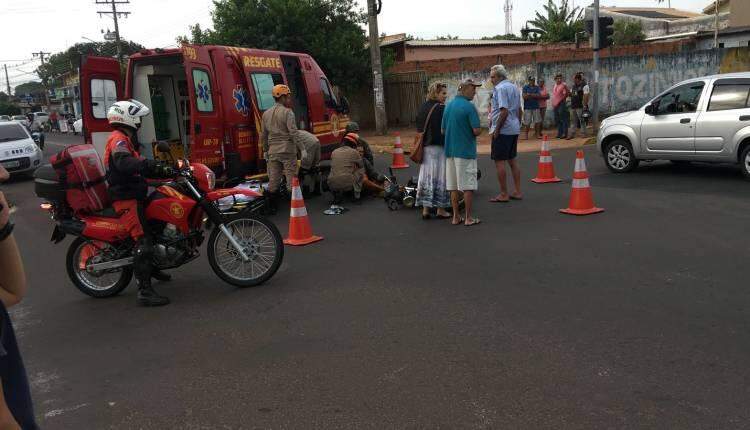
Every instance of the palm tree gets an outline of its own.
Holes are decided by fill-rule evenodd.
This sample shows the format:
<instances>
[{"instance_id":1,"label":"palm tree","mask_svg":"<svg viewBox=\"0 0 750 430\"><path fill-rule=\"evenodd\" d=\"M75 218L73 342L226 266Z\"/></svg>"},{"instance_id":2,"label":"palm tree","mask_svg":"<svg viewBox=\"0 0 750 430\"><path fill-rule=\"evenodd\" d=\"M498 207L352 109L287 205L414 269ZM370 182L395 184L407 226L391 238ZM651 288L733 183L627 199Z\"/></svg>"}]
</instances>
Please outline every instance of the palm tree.
<instances>
[{"instance_id":1,"label":"palm tree","mask_svg":"<svg viewBox=\"0 0 750 430\"><path fill-rule=\"evenodd\" d=\"M568 0L561 0L559 8L553 0L548 0L544 8L547 16L543 16L540 12L536 13L535 19L528 21L526 30L533 40L538 40L542 42L554 43L559 42L574 42L576 33L584 31L583 10L577 7L570 8Z\"/></svg>"}]
</instances>

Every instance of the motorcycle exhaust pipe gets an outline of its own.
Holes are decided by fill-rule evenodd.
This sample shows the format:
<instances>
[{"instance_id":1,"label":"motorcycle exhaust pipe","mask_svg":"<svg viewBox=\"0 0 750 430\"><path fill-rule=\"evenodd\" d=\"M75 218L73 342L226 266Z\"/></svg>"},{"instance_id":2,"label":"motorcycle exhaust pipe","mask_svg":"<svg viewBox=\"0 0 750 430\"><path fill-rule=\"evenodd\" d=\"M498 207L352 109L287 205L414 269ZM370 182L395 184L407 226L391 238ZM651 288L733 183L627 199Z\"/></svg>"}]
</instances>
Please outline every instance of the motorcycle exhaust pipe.
<instances>
[{"instance_id":1,"label":"motorcycle exhaust pipe","mask_svg":"<svg viewBox=\"0 0 750 430\"><path fill-rule=\"evenodd\" d=\"M91 272L95 271L99 271L113 269L131 265L134 263L134 257L126 257L126 258L105 262L102 263L90 264L86 266L86 270Z\"/></svg>"}]
</instances>

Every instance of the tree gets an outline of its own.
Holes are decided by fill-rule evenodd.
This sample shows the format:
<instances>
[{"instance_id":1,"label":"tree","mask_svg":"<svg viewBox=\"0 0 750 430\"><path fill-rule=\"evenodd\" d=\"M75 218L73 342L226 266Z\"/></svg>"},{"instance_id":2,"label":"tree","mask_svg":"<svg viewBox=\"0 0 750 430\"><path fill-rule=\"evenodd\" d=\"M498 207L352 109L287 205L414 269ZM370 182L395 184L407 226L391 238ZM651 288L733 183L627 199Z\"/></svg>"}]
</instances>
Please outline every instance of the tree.
<instances>
[{"instance_id":1,"label":"tree","mask_svg":"<svg viewBox=\"0 0 750 430\"><path fill-rule=\"evenodd\" d=\"M17 106L13 104L9 103L11 102L0 101L0 115L17 115L21 113L21 109Z\"/></svg>"},{"instance_id":2,"label":"tree","mask_svg":"<svg viewBox=\"0 0 750 430\"><path fill-rule=\"evenodd\" d=\"M645 34L643 30L642 24L640 21L632 20L619 20L614 23L613 43L618 46L629 45L636 45L641 43L645 38Z\"/></svg>"},{"instance_id":3,"label":"tree","mask_svg":"<svg viewBox=\"0 0 750 430\"><path fill-rule=\"evenodd\" d=\"M0 91L0 102L8 102L10 96L4 92Z\"/></svg>"},{"instance_id":4,"label":"tree","mask_svg":"<svg viewBox=\"0 0 750 430\"><path fill-rule=\"evenodd\" d=\"M435 39L438 40L458 40L458 36L452 36L449 34L448 34L444 36L439 36Z\"/></svg>"},{"instance_id":5,"label":"tree","mask_svg":"<svg viewBox=\"0 0 750 430\"><path fill-rule=\"evenodd\" d=\"M43 97L45 92L45 86L40 82L36 81L32 81L16 86L14 89L14 95L17 97L21 97L27 94L34 96L39 96Z\"/></svg>"},{"instance_id":6,"label":"tree","mask_svg":"<svg viewBox=\"0 0 750 430\"><path fill-rule=\"evenodd\" d=\"M214 30L201 30L198 25L191 26L191 36L179 39L190 43L214 44L306 53L310 54L333 82L346 88L352 89L366 83L370 76L368 51L364 49L367 40L363 26L366 22L366 13L356 7L355 0L215 0L212 15Z\"/></svg>"},{"instance_id":7,"label":"tree","mask_svg":"<svg viewBox=\"0 0 750 430\"><path fill-rule=\"evenodd\" d=\"M481 40L525 40L520 37L514 34L507 34L503 35L497 34L499 35L481 37Z\"/></svg>"},{"instance_id":8,"label":"tree","mask_svg":"<svg viewBox=\"0 0 750 430\"><path fill-rule=\"evenodd\" d=\"M548 0L544 8L546 16L542 15L540 12L536 12L535 19L527 21L528 31L531 39L549 43L570 42L574 42L576 33L583 32L585 27L582 15L582 9L575 7L571 9L568 0L561 0L559 8L553 0Z\"/></svg>"},{"instance_id":9,"label":"tree","mask_svg":"<svg viewBox=\"0 0 750 430\"><path fill-rule=\"evenodd\" d=\"M87 55L115 57L117 50L115 41L106 41L104 42L94 42L78 43L61 52L51 55L45 63L37 68L36 72L44 84L48 85L63 74L77 69L82 55ZM131 41L121 40L121 44L123 55L130 55L143 49L142 45Z\"/></svg>"}]
</instances>

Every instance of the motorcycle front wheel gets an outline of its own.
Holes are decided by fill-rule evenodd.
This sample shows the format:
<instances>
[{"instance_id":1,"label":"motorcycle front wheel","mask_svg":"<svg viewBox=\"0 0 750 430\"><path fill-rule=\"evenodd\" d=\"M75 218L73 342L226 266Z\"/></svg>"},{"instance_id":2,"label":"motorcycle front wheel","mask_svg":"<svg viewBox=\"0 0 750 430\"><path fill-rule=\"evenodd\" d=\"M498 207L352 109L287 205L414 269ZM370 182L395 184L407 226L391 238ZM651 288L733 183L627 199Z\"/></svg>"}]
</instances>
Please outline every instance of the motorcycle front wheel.
<instances>
[{"instance_id":1,"label":"motorcycle front wheel","mask_svg":"<svg viewBox=\"0 0 750 430\"><path fill-rule=\"evenodd\" d=\"M284 252L284 246L280 233L274 224L264 217L255 215L238 214L227 221L223 224L241 246L245 254L249 257L248 261L244 261L229 239L218 226L213 229L209 237L207 245L208 257L209 262L216 275L226 282L238 287L250 287L262 284L274 275L282 263Z\"/></svg>"},{"instance_id":2,"label":"motorcycle front wheel","mask_svg":"<svg viewBox=\"0 0 750 430\"><path fill-rule=\"evenodd\" d=\"M115 296L125 289L129 284L133 275L132 267L128 266L102 271L88 271L85 265L106 262L110 245L106 243L97 241L88 241L78 236L71 244L67 253L66 266L69 277L76 287L85 294L97 298L103 298Z\"/></svg>"}]
</instances>

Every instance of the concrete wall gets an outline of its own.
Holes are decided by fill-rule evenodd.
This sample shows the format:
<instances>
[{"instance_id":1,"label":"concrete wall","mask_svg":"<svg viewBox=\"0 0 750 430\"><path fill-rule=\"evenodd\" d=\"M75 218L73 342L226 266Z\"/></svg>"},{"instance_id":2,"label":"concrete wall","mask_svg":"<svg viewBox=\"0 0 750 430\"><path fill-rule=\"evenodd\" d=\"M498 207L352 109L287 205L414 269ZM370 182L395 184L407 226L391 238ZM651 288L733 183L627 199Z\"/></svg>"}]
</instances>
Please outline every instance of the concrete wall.
<instances>
[{"instance_id":1,"label":"concrete wall","mask_svg":"<svg viewBox=\"0 0 750 430\"><path fill-rule=\"evenodd\" d=\"M750 1L746 0L730 0L730 8L731 14L729 19L731 27L739 27L750 26Z\"/></svg>"},{"instance_id":2,"label":"concrete wall","mask_svg":"<svg viewBox=\"0 0 750 430\"><path fill-rule=\"evenodd\" d=\"M645 55L634 55L626 50L619 51L630 55L613 55L619 53L613 49L602 59L600 77L600 104L602 114L608 115L638 108L671 86L683 80L721 72L750 71L750 47L722 49L718 55L715 50L703 50L683 49L681 45L672 45L673 49L663 46L641 49ZM578 55L576 49L567 52L556 52L555 61L544 61L545 55L534 56L534 61L519 61L518 56L500 58L508 69L511 80L520 86L529 75L544 77L550 90L554 82L553 76L562 72L570 86L574 73L581 71L592 82L590 52L585 56ZM455 70L456 64L450 61L439 61L419 64L427 71L428 84L438 80L447 84L450 98L455 96L459 81L469 77L484 82L484 86L479 88L475 102L484 126L486 126L491 88L488 78L490 65L497 63L497 57L464 59L460 64L461 70ZM547 117L547 122L551 121L551 112ZM564 61L568 57L573 61Z\"/></svg>"}]
</instances>

